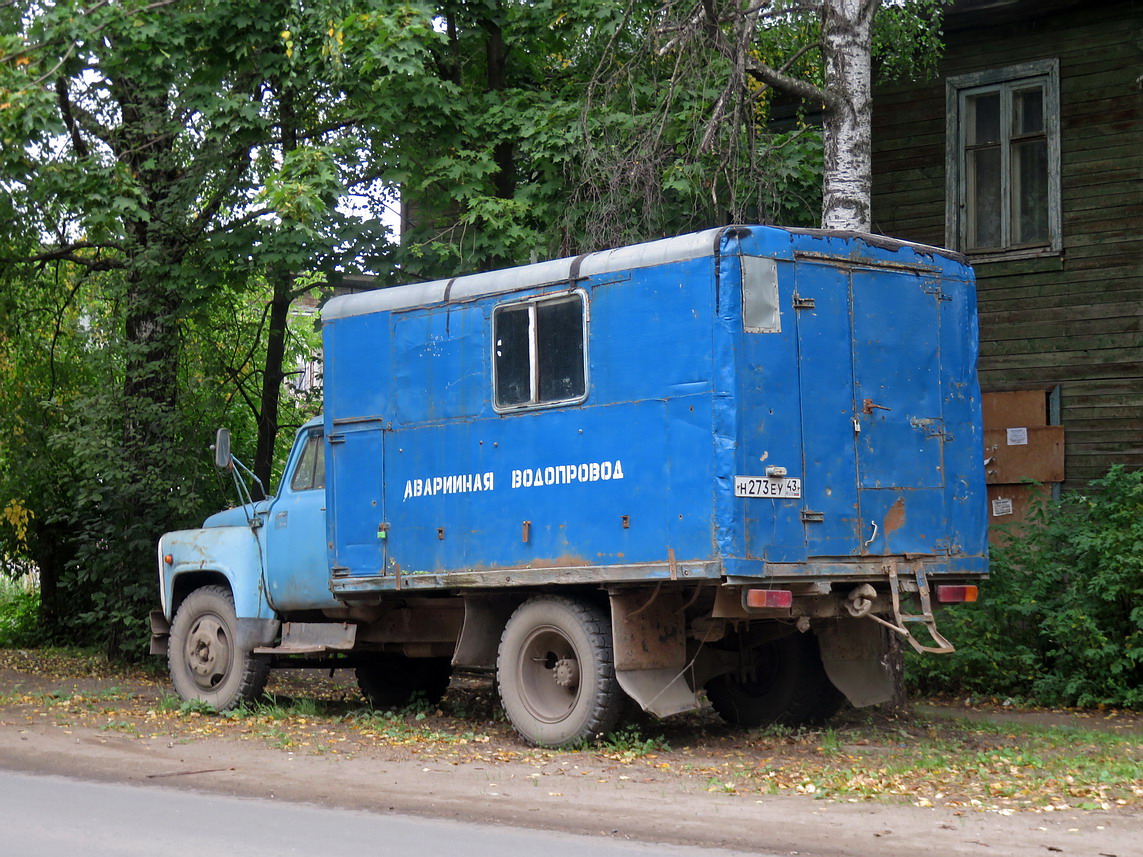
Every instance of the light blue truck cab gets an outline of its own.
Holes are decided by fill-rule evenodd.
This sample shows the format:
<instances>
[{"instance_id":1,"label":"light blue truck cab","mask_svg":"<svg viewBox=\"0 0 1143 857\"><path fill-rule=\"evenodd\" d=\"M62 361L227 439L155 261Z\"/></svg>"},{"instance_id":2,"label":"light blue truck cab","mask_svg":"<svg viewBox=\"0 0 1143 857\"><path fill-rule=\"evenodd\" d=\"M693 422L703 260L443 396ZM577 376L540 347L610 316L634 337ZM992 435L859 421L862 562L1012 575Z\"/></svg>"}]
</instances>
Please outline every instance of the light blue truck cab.
<instances>
[{"instance_id":1,"label":"light blue truck cab","mask_svg":"<svg viewBox=\"0 0 1143 857\"><path fill-rule=\"evenodd\" d=\"M954 253L873 236L737 225L552 262L334 298L324 308L325 414L300 430L277 497L212 516L201 529L166 534L158 546L163 613L153 616L156 650L167 650L177 691L225 707L259 691L270 666L322 663L355 668L363 693L377 705L401 704L417 693L439 698L453 666L494 667L505 711L520 732L535 743L562 744L612 729L626 694L660 717L697 707L701 690L731 723L814 722L830 716L847 696L856 706L885 701L893 689L883 661L890 633L924 651L952 651L935 626L938 604L975 599L987 556L974 282L971 269Z\"/></svg>"}]
</instances>

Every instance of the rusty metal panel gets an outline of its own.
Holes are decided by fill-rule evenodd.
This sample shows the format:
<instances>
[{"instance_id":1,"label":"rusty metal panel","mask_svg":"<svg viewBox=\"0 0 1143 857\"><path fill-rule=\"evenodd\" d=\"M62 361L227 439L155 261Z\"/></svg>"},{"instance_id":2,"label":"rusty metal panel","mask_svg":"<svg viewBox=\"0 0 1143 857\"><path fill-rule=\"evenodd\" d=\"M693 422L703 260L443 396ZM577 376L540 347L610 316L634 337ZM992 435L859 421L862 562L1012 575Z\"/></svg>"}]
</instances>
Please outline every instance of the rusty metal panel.
<instances>
[{"instance_id":1,"label":"rusty metal panel","mask_svg":"<svg viewBox=\"0 0 1143 857\"><path fill-rule=\"evenodd\" d=\"M318 653L329 651L345 651L353 648L356 637L357 626L349 623L309 623L287 622L281 626L281 640L277 646L255 648L255 653L290 654Z\"/></svg>"},{"instance_id":2,"label":"rusty metal panel","mask_svg":"<svg viewBox=\"0 0 1143 857\"><path fill-rule=\"evenodd\" d=\"M617 670L683 669L686 662L686 644L682 594L677 590L666 590L662 588L643 588L636 590L619 591L611 593L611 609L614 645L614 663Z\"/></svg>"}]
</instances>

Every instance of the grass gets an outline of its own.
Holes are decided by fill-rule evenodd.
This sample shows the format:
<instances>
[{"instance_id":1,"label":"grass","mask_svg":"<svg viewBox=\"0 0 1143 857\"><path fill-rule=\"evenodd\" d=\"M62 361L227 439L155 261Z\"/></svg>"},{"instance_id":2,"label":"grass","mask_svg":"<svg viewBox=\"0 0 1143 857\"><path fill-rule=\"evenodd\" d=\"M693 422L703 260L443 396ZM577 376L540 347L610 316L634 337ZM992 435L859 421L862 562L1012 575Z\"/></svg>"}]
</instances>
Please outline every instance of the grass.
<instances>
[{"instance_id":1,"label":"grass","mask_svg":"<svg viewBox=\"0 0 1143 857\"><path fill-rule=\"evenodd\" d=\"M82 727L178 742L210 740L256 740L286 752L345 756L411 753L451 764L523 762L542 772L556 767L590 769L602 776L645 781L688 780L732 797L794 794L837 802L886 801L950 807L958 811L1049 812L1065 808L1082 810L1143 809L1143 719L1131 720L1134 730L1116 734L1074 725L1048 727L1022 724L1010 718L1011 710L994 710L999 723L916 714L899 716L849 711L821 730L776 727L738 732L723 725L709 709L659 721L640 714L604 738L559 751L525 747L505 720L488 677L460 676L437 707L422 702L393 712L368 710L350 681L311 674L274 673L272 693L230 712L220 713L204 704L186 702L152 683L144 672L116 670L84 653L0 651L0 666L29 677L58 676L57 688L0 697L0 719L48 717L71 729ZM83 690L69 688L68 674L82 678ZM1076 712L1063 715L1069 723L1084 719Z\"/></svg>"},{"instance_id":2,"label":"grass","mask_svg":"<svg viewBox=\"0 0 1143 857\"><path fill-rule=\"evenodd\" d=\"M879 728L875 722L821 733L757 733L755 747L784 742L817 744L815 750L798 755L801 763L795 772L788 766L768 766L756 771L740 770L740 775L766 791L785 790L844 800L910 796L918 805L1001 806L1018 809L1109 809L1115 806L1138 806L1143 795L1143 735L1121 736L1077 728L978 723L965 720L941 723L919 722L906 732L906 741L898 728Z\"/></svg>"}]
</instances>

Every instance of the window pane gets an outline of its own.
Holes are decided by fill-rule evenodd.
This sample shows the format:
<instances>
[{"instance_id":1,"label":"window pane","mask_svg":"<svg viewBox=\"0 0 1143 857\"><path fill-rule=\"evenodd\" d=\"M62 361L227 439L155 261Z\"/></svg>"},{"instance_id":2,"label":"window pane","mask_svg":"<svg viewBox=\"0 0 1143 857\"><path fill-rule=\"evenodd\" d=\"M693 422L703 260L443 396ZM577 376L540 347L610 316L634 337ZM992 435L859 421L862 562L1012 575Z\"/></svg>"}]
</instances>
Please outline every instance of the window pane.
<instances>
[{"instance_id":1,"label":"window pane","mask_svg":"<svg viewBox=\"0 0 1143 857\"><path fill-rule=\"evenodd\" d=\"M503 407L528 403L531 398L529 340L529 307L522 306L496 311L494 315L495 372L496 384L495 396L497 405Z\"/></svg>"},{"instance_id":2,"label":"window pane","mask_svg":"<svg viewBox=\"0 0 1143 857\"><path fill-rule=\"evenodd\" d=\"M537 331L539 374L539 402L571 399L583 395L585 391L583 337L583 304L579 297L565 300L540 303L537 307Z\"/></svg>"},{"instance_id":3,"label":"window pane","mask_svg":"<svg viewBox=\"0 0 1143 857\"><path fill-rule=\"evenodd\" d=\"M322 439L320 435L311 435L307 440L298 464L291 479L290 488L295 491L301 491L324 487L324 461L322 445ZM316 470L320 467L321 472L320 481L316 476Z\"/></svg>"},{"instance_id":4,"label":"window pane","mask_svg":"<svg viewBox=\"0 0 1143 857\"><path fill-rule=\"evenodd\" d=\"M325 471L324 448L322 441L322 436L315 437L315 449L314 474L311 487L315 489L324 489L325 485Z\"/></svg>"},{"instance_id":5,"label":"window pane","mask_svg":"<svg viewBox=\"0 0 1143 857\"><path fill-rule=\"evenodd\" d=\"M742 270L742 296L744 329L748 332L755 333L780 332L780 320L777 264L774 260L751 256L742 256L741 260Z\"/></svg>"},{"instance_id":6,"label":"window pane","mask_svg":"<svg viewBox=\"0 0 1143 857\"><path fill-rule=\"evenodd\" d=\"M1000 95L997 91L967 98L967 143L971 146L999 142L1001 137L1000 116Z\"/></svg>"},{"instance_id":7,"label":"window pane","mask_svg":"<svg viewBox=\"0 0 1143 857\"><path fill-rule=\"evenodd\" d=\"M948 239L964 252L989 254L1012 251L1023 256L1041 252L1043 247L1061 247L1058 60L1043 60L949 78L948 103L958 130L946 140L950 186L955 195L946 200Z\"/></svg>"},{"instance_id":8,"label":"window pane","mask_svg":"<svg viewBox=\"0 0 1143 857\"><path fill-rule=\"evenodd\" d=\"M967 221L968 225L967 236L969 249L975 249L1001 246L1002 241L1001 222L1002 205L1001 198L1001 152L999 147L969 151L967 159Z\"/></svg>"},{"instance_id":9,"label":"window pane","mask_svg":"<svg viewBox=\"0 0 1143 857\"><path fill-rule=\"evenodd\" d=\"M1039 87L1016 92L1013 96L1013 134L1018 136L1042 133L1044 129L1043 102L1043 90Z\"/></svg>"},{"instance_id":10,"label":"window pane","mask_svg":"<svg viewBox=\"0 0 1143 857\"><path fill-rule=\"evenodd\" d=\"M1013 201L1013 243L1020 244L1046 243L1048 239L1048 161L1046 140L1038 139L1014 144L1012 151Z\"/></svg>"}]
</instances>

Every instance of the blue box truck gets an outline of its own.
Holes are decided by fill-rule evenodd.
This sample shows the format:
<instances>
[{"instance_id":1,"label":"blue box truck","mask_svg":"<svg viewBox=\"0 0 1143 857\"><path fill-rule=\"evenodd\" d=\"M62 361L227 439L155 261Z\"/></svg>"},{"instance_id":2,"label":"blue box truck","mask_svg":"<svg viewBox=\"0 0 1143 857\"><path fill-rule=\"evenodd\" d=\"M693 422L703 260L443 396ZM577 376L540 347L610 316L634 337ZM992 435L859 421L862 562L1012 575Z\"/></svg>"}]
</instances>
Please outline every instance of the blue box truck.
<instances>
[{"instance_id":1,"label":"blue box truck","mask_svg":"<svg viewBox=\"0 0 1143 857\"><path fill-rule=\"evenodd\" d=\"M973 272L956 253L879 237L759 226L732 226L577 257L334 298L323 307L324 415L300 428L276 496L212 515L201 528L165 534L158 547L162 610L152 614L153 652L166 653L177 693L226 709L260 693L270 667L327 665L354 669L363 694L377 706L400 706L418 695L440 699L454 667L493 667L506 715L528 741L553 746L603 734L613 728L627 696L659 717L694 709L704 692L723 719L741 725L820 722L848 699L859 707L885 701L893 691L884 656L893 633L924 651L952 651L936 626L939 604L973 600L988 567ZM233 471L227 435L220 432L216 463Z\"/></svg>"}]
</instances>

